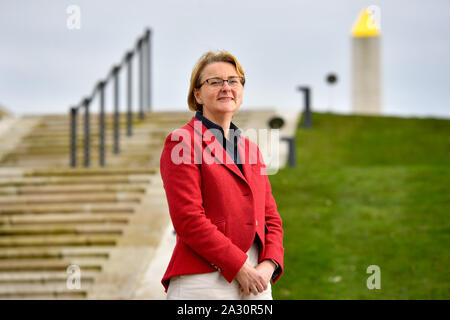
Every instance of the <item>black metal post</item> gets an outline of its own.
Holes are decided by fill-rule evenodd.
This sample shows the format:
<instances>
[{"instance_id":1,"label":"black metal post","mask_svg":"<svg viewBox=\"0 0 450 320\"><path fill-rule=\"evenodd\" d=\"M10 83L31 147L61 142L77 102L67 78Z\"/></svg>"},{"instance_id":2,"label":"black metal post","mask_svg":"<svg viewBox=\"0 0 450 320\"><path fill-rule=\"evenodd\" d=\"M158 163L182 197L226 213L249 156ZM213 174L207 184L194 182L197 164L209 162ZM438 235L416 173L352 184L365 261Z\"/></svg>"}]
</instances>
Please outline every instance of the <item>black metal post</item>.
<instances>
[{"instance_id":1,"label":"black metal post","mask_svg":"<svg viewBox=\"0 0 450 320\"><path fill-rule=\"evenodd\" d=\"M151 109L151 30L147 29L145 34L146 42L146 54L147 60L146 58L147 63L146 70L146 77L147 97L147 110L150 111Z\"/></svg>"},{"instance_id":2,"label":"black metal post","mask_svg":"<svg viewBox=\"0 0 450 320\"><path fill-rule=\"evenodd\" d=\"M114 129L113 133L114 139L114 151L113 149L114 154L118 154L119 152L119 79L118 77L120 68L117 66L113 68L114 86Z\"/></svg>"},{"instance_id":3,"label":"black metal post","mask_svg":"<svg viewBox=\"0 0 450 320\"><path fill-rule=\"evenodd\" d=\"M88 98L87 97L84 101L85 114L84 119L84 166L89 168L90 164L90 109L89 111L90 99Z\"/></svg>"},{"instance_id":4,"label":"black metal post","mask_svg":"<svg viewBox=\"0 0 450 320\"><path fill-rule=\"evenodd\" d=\"M286 141L288 144L288 164L291 168L296 166L296 142L295 137L284 137L280 140Z\"/></svg>"},{"instance_id":5,"label":"black metal post","mask_svg":"<svg viewBox=\"0 0 450 320\"><path fill-rule=\"evenodd\" d=\"M98 83L98 89L100 93L100 103L99 124L99 165L104 168L105 162L105 121L104 100L104 95L105 83L106 82L102 81Z\"/></svg>"},{"instance_id":6,"label":"black metal post","mask_svg":"<svg viewBox=\"0 0 450 320\"><path fill-rule=\"evenodd\" d=\"M144 113L146 111L147 107L147 98L148 98L147 94L148 90L147 79L148 74L147 69L148 71L147 56L147 38L144 33L141 39L142 41L141 49L142 55L142 78L143 82L142 87L143 91L142 92L142 101Z\"/></svg>"},{"instance_id":7,"label":"black metal post","mask_svg":"<svg viewBox=\"0 0 450 320\"><path fill-rule=\"evenodd\" d=\"M70 109L71 125L71 144L70 159L71 167L76 167L76 161L77 139L77 107L73 107Z\"/></svg>"},{"instance_id":8,"label":"black metal post","mask_svg":"<svg viewBox=\"0 0 450 320\"><path fill-rule=\"evenodd\" d=\"M137 49L138 47L138 58L139 78L139 117L140 119L144 119L144 113L143 106L144 108L143 102L144 94L143 90L144 86L143 85L143 70L144 72L143 60L142 39L139 39Z\"/></svg>"},{"instance_id":9,"label":"black metal post","mask_svg":"<svg viewBox=\"0 0 450 320\"><path fill-rule=\"evenodd\" d=\"M312 117L310 105L310 88L306 86L302 86L298 87L298 90L303 92L304 94L304 103L303 120L304 118L302 125L303 128L311 128L312 126Z\"/></svg>"},{"instance_id":10,"label":"black metal post","mask_svg":"<svg viewBox=\"0 0 450 320\"><path fill-rule=\"evenodd\" d=\"M132 136L132 120L133 122L132 115L132 63L133 51L132 51L127 54L126 58L127 70L127 136Z\"/></svg>"}]
</instances>

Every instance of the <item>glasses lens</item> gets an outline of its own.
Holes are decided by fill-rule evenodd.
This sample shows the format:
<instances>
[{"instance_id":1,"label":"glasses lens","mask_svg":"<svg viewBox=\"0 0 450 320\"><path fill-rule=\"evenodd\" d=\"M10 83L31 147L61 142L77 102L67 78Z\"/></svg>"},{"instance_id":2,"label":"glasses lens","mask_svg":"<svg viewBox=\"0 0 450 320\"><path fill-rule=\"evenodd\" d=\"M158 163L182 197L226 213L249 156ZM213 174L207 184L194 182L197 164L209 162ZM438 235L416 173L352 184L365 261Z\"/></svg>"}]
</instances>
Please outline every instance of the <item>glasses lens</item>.
<instances>
[{"instance_id":1,"label":"glasses lens","mask_svg":"<svg viewBox=\"0 0 450 320\"><path fill-rule=\"evenodd\" d=\"M229 85L235 87L240 86L241 82L240 83L240 78L238 77L232 77L228 79L228 81Z\"/></svg>"},{"instance_id":2,"label":"glasses lens","mask_svg":"<svg viewBox=\"0 0 450 320\"><path fill-rule=\"evenodd\" d=\"M210 78L212 79L208 79L207 81L209 85L217 87L222 86L224 81L222 79L218 78Z\"/></svg>"}]
</instances>

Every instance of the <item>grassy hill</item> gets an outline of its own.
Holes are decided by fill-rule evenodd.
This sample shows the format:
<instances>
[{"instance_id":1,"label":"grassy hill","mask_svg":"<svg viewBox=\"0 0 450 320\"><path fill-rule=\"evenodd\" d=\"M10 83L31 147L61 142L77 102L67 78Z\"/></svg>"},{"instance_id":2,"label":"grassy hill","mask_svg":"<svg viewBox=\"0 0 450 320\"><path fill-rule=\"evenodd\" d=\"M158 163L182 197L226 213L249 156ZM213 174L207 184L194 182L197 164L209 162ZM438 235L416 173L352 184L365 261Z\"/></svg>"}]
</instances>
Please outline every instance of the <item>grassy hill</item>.
<instances>
[{"instance_id":1,"label":"grassy hill","mask_svg":"<svg viewBox=\"0 0 450 320\"><path fill-rule=\"evenodd\" d=\"M280 280L273 287L274 299L450 299L450 293L450 191L450 120L359 116L345 116L326 113L313 113L314 128L297 130L297 167L280 170L276 175L270 176L274 195L284 224L285 272ZM365 284L369 275L366 270L369 265L379 265L381 272L381 289L369 290Z\"/></svg>"}]
</instances>

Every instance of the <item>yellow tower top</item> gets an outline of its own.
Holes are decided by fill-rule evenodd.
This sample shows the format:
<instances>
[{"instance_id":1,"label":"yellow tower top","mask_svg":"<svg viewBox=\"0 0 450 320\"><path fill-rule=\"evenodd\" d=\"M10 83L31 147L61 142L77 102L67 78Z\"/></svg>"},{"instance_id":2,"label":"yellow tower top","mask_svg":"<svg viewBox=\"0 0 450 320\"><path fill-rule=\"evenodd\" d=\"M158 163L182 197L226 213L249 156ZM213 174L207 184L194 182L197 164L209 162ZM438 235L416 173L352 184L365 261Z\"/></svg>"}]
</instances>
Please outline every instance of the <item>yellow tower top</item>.
<instances>
[{"instance_id":1,"label":"yellow tower top","mask_svg":"<svg viewBox=\"0 0 450 320\"><path fill-rule=\"evenodd\" d=\"M379 8L375 6L372 7L364 8L359 15L353 26L351 32L353 37L371 37L378 36L380 32L380 27L377 20L375 16L378 12L379 15Z\"/></svg>"}]
</instances>

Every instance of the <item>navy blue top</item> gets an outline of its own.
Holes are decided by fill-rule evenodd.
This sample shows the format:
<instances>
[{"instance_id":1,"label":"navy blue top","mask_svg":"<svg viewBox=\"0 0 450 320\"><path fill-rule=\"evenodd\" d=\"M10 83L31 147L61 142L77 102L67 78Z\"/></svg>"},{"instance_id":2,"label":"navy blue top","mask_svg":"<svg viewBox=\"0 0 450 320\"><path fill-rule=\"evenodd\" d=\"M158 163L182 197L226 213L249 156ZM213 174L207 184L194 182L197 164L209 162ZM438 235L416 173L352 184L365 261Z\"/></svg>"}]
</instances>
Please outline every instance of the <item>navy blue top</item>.
<instances>
[{"instance_id":1,"label":"navy blue top","mask_svg":"<svg viewBox=\"0 0 450 320\"><path fill-rule=\"evenodd\" d=\"M208 129L216 129L220 132L214 130L211 131L215 136L217 140L221 143L223 147L234 161L234 162L238 167L244 176L242 164L240 160L240 156L238 151L237 144L239 138L242 131L232 122L230 124L230 133L231 141L226 139L223 128L210 120L203 116L203 114L197 111L195 115L195 118L201 121L204 126Z\"/></svg>"}]
</instances>

